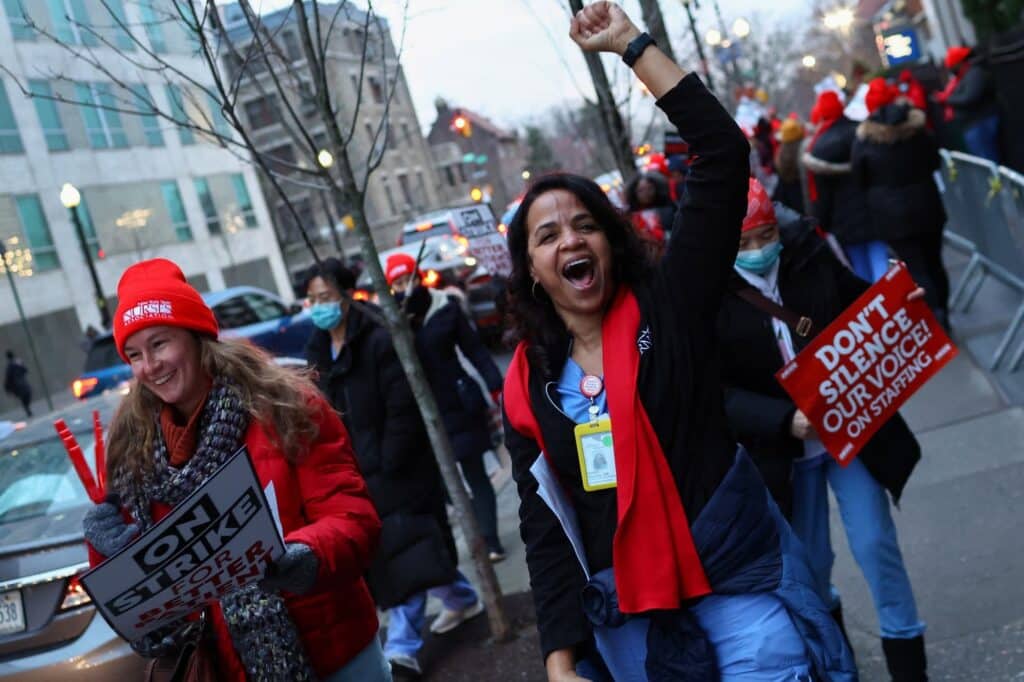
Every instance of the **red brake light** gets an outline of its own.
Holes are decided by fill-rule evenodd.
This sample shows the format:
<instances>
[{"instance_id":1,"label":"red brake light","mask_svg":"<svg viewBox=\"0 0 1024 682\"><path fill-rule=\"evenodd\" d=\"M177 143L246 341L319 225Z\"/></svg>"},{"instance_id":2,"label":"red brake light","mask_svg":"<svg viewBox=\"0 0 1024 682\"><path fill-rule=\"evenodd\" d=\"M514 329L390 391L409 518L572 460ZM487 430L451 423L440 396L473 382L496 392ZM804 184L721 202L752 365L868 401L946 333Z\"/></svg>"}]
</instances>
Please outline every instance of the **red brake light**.
<instances>
[{"instance_id":1,"label":"red brake light","mask_svg":"<svg viewBox=\"0 0 1024 682\"><path fill-rule=\"evenodd\" d=\"M369 293L365 290L360 289L354 291L352 298L357 301L369 301L370 297Z\"/></svg>"},{"instance_id":2,"label":"red brake light","mask_svg":"<svg viewBox=\"0 0 1024 682\"><path fill-rule=\"evenodd\" d=\"M433 223L429 221L421 223L416 225L415 230L419 232L427 231L433 228Z\"/></svg>"},{"instance_id":3,"label":"red brake light","mask_svg":"<svg viewBox=\"0 0 1024 682\"><path fill-rule=\"evenodd\" d=\"M81 584L78 575L71 577L68 581L63 600L60 607L60 611L65 611L85 605L91 602L91 598Z\"/></svg>"},{"instance_id":4,"label":"red brake light","mask_svg":"<svg viewBox=\"0 0 1024 682\"><path fill-rule=\"evenodd\" d=\"M87 378L76 379L72 384L72 389L73 395L77 398L81 398L90 393L97 385L99 381L97 377L85 377Z\"/></svg>"}]
</instances>

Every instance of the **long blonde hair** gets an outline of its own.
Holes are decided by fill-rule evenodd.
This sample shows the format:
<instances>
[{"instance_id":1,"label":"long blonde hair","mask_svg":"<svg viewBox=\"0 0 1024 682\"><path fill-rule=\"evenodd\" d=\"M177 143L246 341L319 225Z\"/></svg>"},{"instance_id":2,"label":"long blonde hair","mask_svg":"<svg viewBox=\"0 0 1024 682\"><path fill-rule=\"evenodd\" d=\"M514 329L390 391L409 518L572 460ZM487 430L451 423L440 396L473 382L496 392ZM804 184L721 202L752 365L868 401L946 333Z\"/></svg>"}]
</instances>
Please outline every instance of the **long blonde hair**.
<instances>
[{"instance_id":1,"label":"long blonde hair","mask_svg":"<svg viewBox=\"0 0 1024 682\"><path fill-rule=\"evenodd\" d=\"M262 423L286 459L295 463L318 434L316 415L318 408L312 399L317 391L309 372L276 365L268 354L248 341L237 339L216 340L197 335L201 366L210 377L228 379L237 387L242 406L252 419ZM163 404L152 392L133 379L130 391L119 407L110 425L107 447L108 479L115 480L114 473L119 469L126 470L136 477L153 465L152 456L160 427L156 416Z\"/></svg>"}]
</instances>

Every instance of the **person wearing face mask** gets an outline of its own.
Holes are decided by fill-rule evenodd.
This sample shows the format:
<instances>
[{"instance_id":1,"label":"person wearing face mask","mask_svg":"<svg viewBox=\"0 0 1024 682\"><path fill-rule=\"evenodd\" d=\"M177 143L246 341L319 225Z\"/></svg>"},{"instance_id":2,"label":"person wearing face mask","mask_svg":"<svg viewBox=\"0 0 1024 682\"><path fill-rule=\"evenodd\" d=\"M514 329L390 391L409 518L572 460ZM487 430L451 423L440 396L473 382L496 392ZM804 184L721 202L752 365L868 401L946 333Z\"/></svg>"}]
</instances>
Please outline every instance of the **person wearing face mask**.
<instances>
[{"instance_id":1,"label":"person wearing face mask","mask_svg":"<svg viewBox=\"0 0 1024 682\"><path fill-rule=\"evenodd\" d=\"M424 286L414 258L401 252L389 257L384 265L387 283L409 317L415 336L416 349L431 386L456 458L472 494L473 509L486 543L490 561L502 561L507 556L498 535L496 500L494 489L484 467L484 453L491 448L487 402L477 382L467 373L460 360L459 351L479 372L495 404L499 404L503 378L477 331L470 323L456 298L441 291Z\"/></svg>"},{"instance_id":2,"label":"person wearing face mask","mask_svg":"<svg viewBox=\"0 0 1024 682\"><path fill-rule=\"evenodd\" d=\"M457 551L445 507L444 488L419 410L387 330L370 316L374 308L351 301L356 277L334 257L312 266L306 276L305 289L316 329L306 348L307 359L318 375L318 386L349 428L357 461L382 522L380 549L366 576L377 605L388 610L389 620L384 652L393 670L416 675L422 673L416 654L421 647L427 589L436 588L445 608L431 626L432 632L448 631L482 612L483 606L475 591L457 569Z\"/></svg>"},{"instance_id":3,"label":"person wearing face mask","mask_svg":"<svg viewBox=\"0 0 1024 682\"><path fill-rule=\"evenodd\" d=\"M732 438L724 412L714 325L733 267L746 201L750 148L735 122L694 73L688 74L654 45L615 3L594 1L572 18L569 35L583 51L614 53L634 70L695 156L686 191L678 207L663 259L649 262L637 233L594 181L572 174L550 174L531 184L509 226L509 311L519 342L506 377L503 399L506 439L520 496L520 520L545 665L549 681L607 680L740 682L814 679L850 682L857 677L850 652L813 585L802 551L745 451Z\"/></svg>"},{"instance_id":4,"label":"person wearing face mask","mask_svg":"<svg viewBox=\"0 0 1024 682\"><path fill-rule=\"evenodd\" d=\"M829 534L828 487L835 493L851 550L868 583L880 621L883 649L891 675L898 682L918 682L926 679L923 629L900 551L887 493L897 502L909 476L920 457L920 446L899 414L889 420L845 469L825 451L808 420L775 380L775 373L869 287L836 259L828 244L817 235L813 220L801 218L780 225L776 211L760 184L751 178L748 202L730 289L718 314L717 328L727 418L737 438L752 455L764 479L808 553L818 592L842 625L840 597L830 583L833 555ZM924 292L918 288L910 297L922 297ZM811 328L799 322L806 315Z\"/></svg>"}]
</instances>

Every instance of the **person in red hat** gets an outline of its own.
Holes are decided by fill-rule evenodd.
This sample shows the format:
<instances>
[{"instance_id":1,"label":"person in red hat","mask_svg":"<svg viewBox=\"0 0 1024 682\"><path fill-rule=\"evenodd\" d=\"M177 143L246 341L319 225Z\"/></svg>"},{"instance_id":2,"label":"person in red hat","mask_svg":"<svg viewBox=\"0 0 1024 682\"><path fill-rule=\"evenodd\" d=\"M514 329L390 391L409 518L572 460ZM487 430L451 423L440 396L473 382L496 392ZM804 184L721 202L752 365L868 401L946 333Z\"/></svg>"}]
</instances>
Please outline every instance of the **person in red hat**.
<instances>
[{"instance_id":1,"label":"person in red hat","mask_svg":"<svg viewBox=\"0 0 1024 682\"><path fill-rule=\"evenodd\" d=\"M411 255L399 252L388 257L385 266L386 280L393 294L409 317L415 336L417 352L430 382L455 455L471 491L474 513L480 526L492 562L502 561L507 556L498 534L496 499L493 487L484 467L484 455L492 446L489 429L488 404L476 381L468 374L459 359L459 351L473 365L486 385L493 405L499 404L503 377L476 329L470 322L456 297L444 291L426 287Z\"/></svg>"},{"instance_id":2,"label":"person in red hat","mask_svg":"<svg viewBox=\"0 0 1024 682\"><path fill-rule=\"evenodd\" d=\"M764 480L808 554L816 592L827 603L837 624L843 625L841 602L830 581L834 556L829 531L828 487L835 493L850 548L867 581L879 618L883 650L894 681L926 681L924 630L900 550L887 493L897 502L910 474L920 457L920 446L900 415L891 418L853 461L843 468L826 452L809 421L775 380L775 375L869 287L838 260L827 243L818 236L813 220L775 210L757 180L750 180L747 212L742 227L732 281L717 317L716 340L722 363L726 415L734 433L756 462ZM923 296L919 288L909 298Z\"/></svg>"},{"instance_id":3,"label":"person in red hat","mask_svg":"<svg viewBox=\"0 0 1024 682\"><path fill-rule=\"evenodd\" d=\"M223 680L272 679L391 680L376 634L378 626L375 607L362 576L369 567L381 524L358 468L347 431L341 421L305 375L275 365L266 353L244 340L220 339L217 319L174 262L154 258L129 267L121 277L113 332L117 351L132 369L132 385L111 423L107 445L109 498L86 514L84 528L93 566L119 551L169 513L243 446L263 487L274 483L287 552L270 566L263 581L225 595L205 610L212 628L203 638ZM164 627L130 644L145 657L173 656L187 640L190 622Z\"/></svg>"},{"instance_id":4,"label":"person in red hat","mask_svg":"<svg viewBox=\"0 0 1024 682\"><path fill-rule=\"evenodd\" d=\"M951 75L945 89L936 95L936 100L945 106L945 118L947 122L953 122L962 130L967 151L971 154L999 164L1001 156L999 138L1001 121L993 78L984 59L968 46L954 46L949 48L944 64Z\"/></svg>"},{"instance_id":5,"label":"person in red hat","mask_svg":"<svg viewBox=\"0 0 1024 682\"><path fill-rule=\"evenodd\" d=\"M871 115L858 126L851 156L851 171L854 179L865 193L873 233L884 239L906 264L913 278L925 288L929 305L942 324L948 326L949 281L942 259L942 235L946 220L946 214L933 175L940 165L937 142L926 126L925 113L907 102L896 100L894 90L881 79L875 79L869 86L867 105Z\"/></svg>"},{"instance_id":6,"label":"person in red hat","mask_svg":"<svg viewBox=\"0 0 1024 682\"><path fill-rule=\"evenodd\" d=\"M839 241L855 272L867 282L876 282L888 269L888 249L881 234L875 228L868 211L865 194L851 174L851 157L858 124L845 116L843 103L838 93L829 90L820 94L815 105L821 120L802 157L803 164L807 174L807 190L810 203L810 215L814 216L822 227Z\"/></svg>"},{"instance_id":7,"label":"person in red hat","mask_svg":"<svg viewBox=\"0 0 1024 682\"><path fill-rule=\"evenodd\" d=\"M457 547L445 507L445 492L438 465L430 447L422 417L387 328L377 320L374 309L351 300L356 276L336 258L327 258L309 268L304 285L316 328L306 348L307 360L316 373L319 388L343 420L353 440L355 455L382 523L380 547L366 575L369 587L378 607L387 610L389 617L384 655L394 671L416 676L422 673L417 654L422 645L427 590L436 590L445 608L430 628L447 632L484 611L477 593L457 568ZM408 275L415 271L415 262L404 261L401 268Z\"/></svg>"}]
</instances>

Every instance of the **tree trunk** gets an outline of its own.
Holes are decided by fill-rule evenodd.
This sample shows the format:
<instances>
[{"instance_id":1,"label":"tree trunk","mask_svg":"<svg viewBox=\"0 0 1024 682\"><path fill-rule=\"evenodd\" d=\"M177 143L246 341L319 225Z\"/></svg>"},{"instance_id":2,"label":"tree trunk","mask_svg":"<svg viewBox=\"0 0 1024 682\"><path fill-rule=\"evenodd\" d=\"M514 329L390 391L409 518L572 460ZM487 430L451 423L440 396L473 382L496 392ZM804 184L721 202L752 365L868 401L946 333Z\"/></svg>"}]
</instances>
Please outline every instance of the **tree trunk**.
<instances>
[{"instance_id":1,"label":"tree trunk","mask_svg":"<svg viewBox=\"0 0 1024 682\"><path fill-rule=\"evenodd\" d=\"M455 510L456 521L463 532L471 553L494 641L507 641L513 634L501 600L501 589L471 506L470 499L464 487L440 412L415 348L413 333L406 317L390 294L365 212L365 187L359 188L352 161L326 88L325 66L318 61L303 0L295 0L293 5L297 15L300 36L311 70L320 71L314 74L318 108L328 136L341 180L341 190L351 211L359 246L376 290L383 293L380 302L395 349L409 383L425 425L429 441Z\"/></svg>"},{"instance_id":2,"label":"tree trunk","mask_svg":"<svg viewBox=\"0 0 1024 682\"><path fill-rule=\"evenodd\" d=\"M592 79L598 99L598 104L608 143L625 183L629 183L636 174L633 151L630 142L630 137L620 114L599 54L584 51L583 55ZM574 15L583 9L582 0L567 0Z\"/></svg>"},{"instance_id":3,"label":"tree trunk","mask_svg":"<svg viewBox=\"0 0 1024 682\"><path fill-rule=\"evenodd\" d=\"M649 33L656 43L659 49L667 55L673 62L677 61L675 57L658 0L639 0L643 18Z\"/></svg>"}]
</instances>

